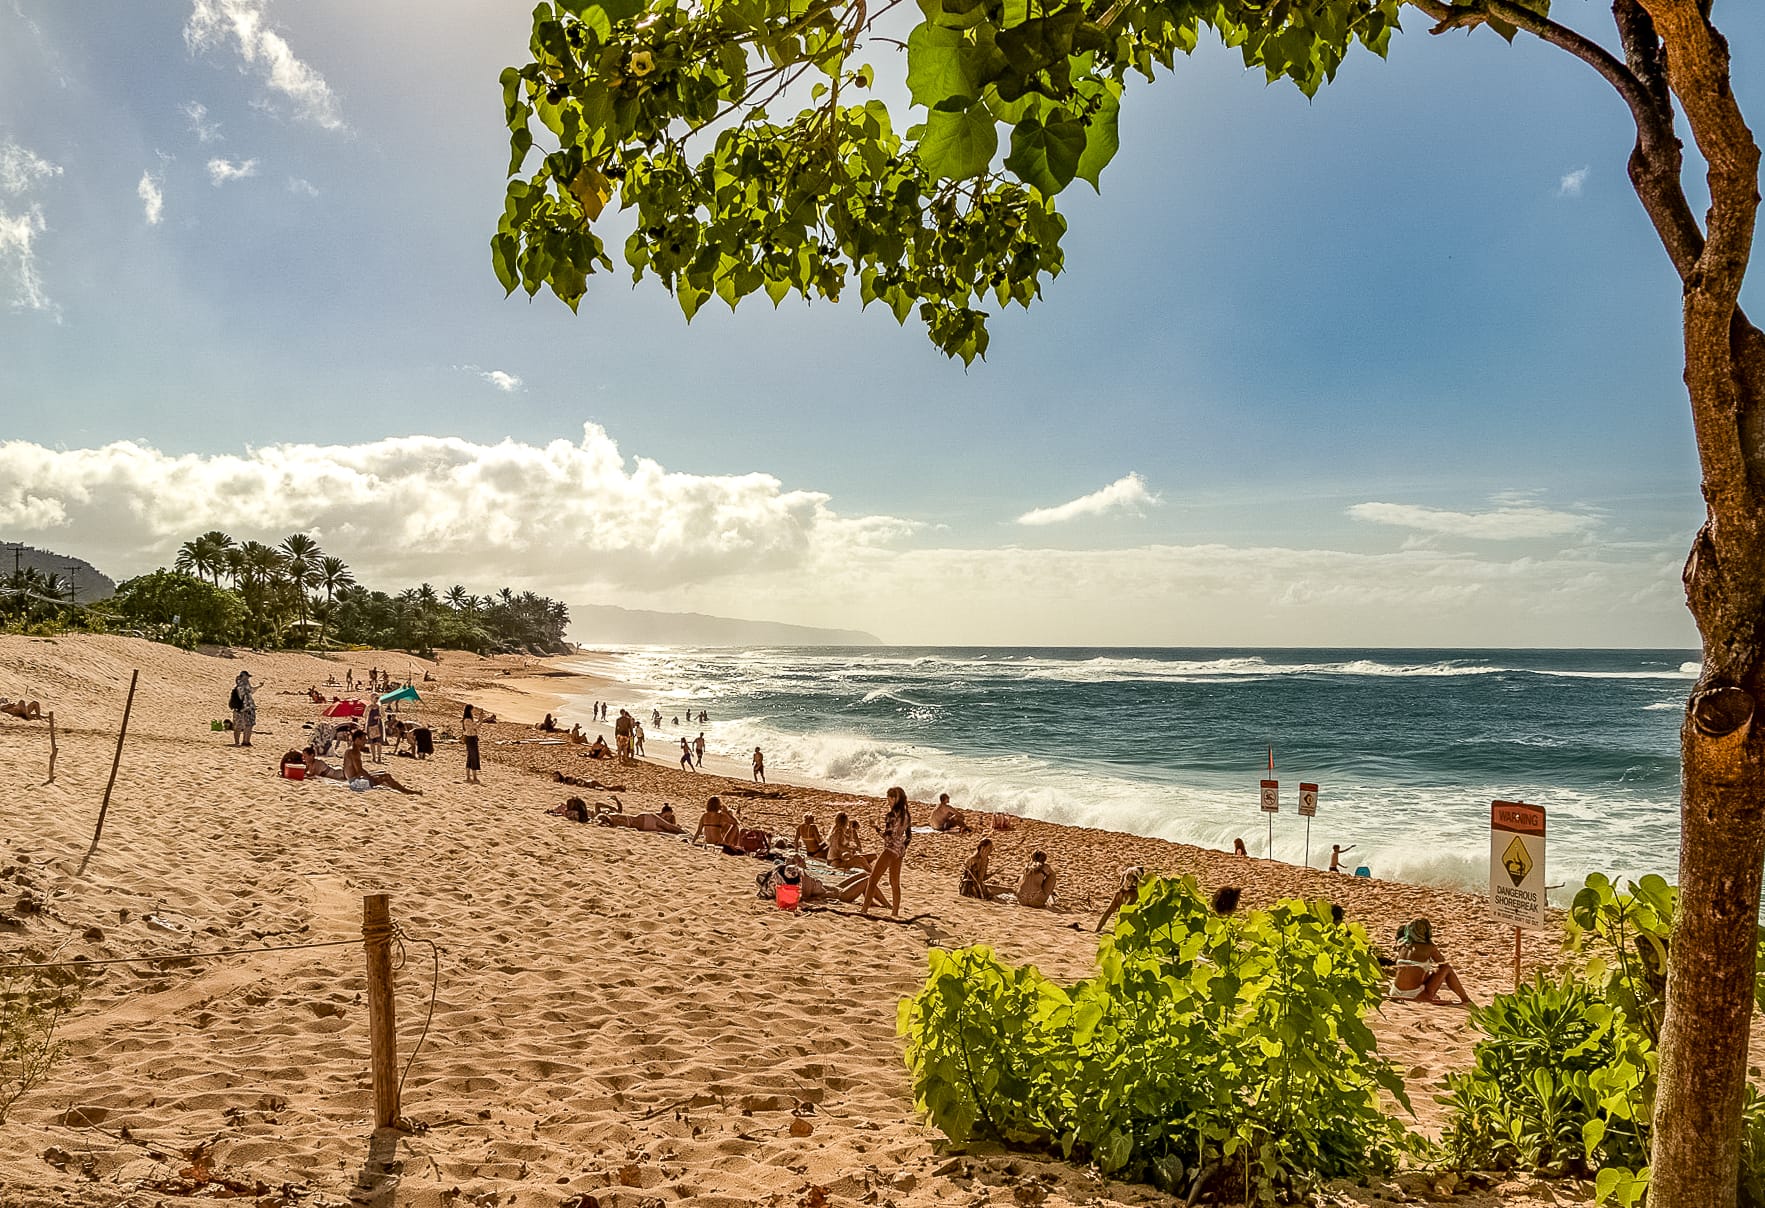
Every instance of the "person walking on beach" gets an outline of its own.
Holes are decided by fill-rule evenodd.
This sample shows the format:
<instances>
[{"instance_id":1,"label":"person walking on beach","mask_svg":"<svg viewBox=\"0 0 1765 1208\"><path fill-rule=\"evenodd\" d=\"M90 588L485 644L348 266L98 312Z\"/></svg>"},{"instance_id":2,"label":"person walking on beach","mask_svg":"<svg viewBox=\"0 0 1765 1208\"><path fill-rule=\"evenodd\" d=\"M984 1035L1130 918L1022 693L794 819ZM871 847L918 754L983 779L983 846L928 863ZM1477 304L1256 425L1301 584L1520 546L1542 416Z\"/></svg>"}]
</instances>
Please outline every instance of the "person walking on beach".
<instances>
[{"instance_id":1,"label":"person walking on beach","mask_svg":"<svg viewBox=\"0 0 1765 1208\"><path fill-rule=\"evenodd\" d=\"M702 763L706 746L705 739L702 730L693 744L693 749L697 766L702 768Z\"/></svg>"},{"instance_id":2,"label":"person walking on beach","mask_svg":"<svg viewBox=\"0 0 1765 1208\"><path fill-rule=\"evenodd\" d=\"M1344 846L1340 845L1333 845L1328 870L1333 873L1341 873L1340 858L1342 854L1353 850L1355 845Z\"/></svg>"},{"instance_id":3,"label":"person walking on beach","mask_svg":"<svg viewBox=\"0 0 1765 1208\"><path fill-rule=\"evenodd\" d=\"M385 736L385 728L379 704L375 703L369 707L366 722L366 739L371 752L372 761L376 763L384 763L383 755Z\"/></svg>"},{"instance_id":4,"label":"person walking on beach","mask_svg":"<svg viewBox=\"0 0 1765 1208\"><path fill-rule=\"evenodd\" d=\"M764 784L766 781L764 767L764 757L760 746L755 746L752 763L753 770L752 779L756 782Z\"/></svg>"},{"instance_id":5,"label":"person walking on beach","mask_svg":"<svg viewBox=\"0 0 1765 1208\"><path fill-rule=\"evenodd\" d=\"M635 757L643 757L645 753L644 747L645 733L641 723L634 721L632 729L632 739Z\"/></svg>"},{"instance_id":6,"label":"person walking on beach","mask_svg":"<svg viewBox=\"0 0 1765 1208\"><path fill-rule=\"evenodd\" d=\"M680 763L683 770L695 770L692 753L687 740L683 736L680 740L681 752Z\"/></svg>"},{"instance_id":7,"label":"person walking on beach","mask_svg":"<svg viewBox=\"0 0 1765 1208\"><path fill-rule=\"evenodd\" d=\"M480 724L471 705L467 703L464 707L462 726L462 735L466 753L466 784L480 784L480 754L479 750Z\"/></svg>"},{"instance_id":8,"label":"person walking on beach","mask_svg":"<svg viewBox=\"0 0 1765 1208\"><path fill-rule=\"evenodd\" d=\"M883 847L872 862L859 914L868 915L872 901L881 902L880 885L885 874L889 879L891 888L891 915L899 917L901 889L901 864L911 838L912 821L905 792L899 787L891 787L887 792L888 809L883 827L879 829Z\"/></svg>"},{"instance_id":9,"label":"person walking on beach","mask_svg":"<svg viewBox=\"0 0 1765 1208\"><path fill-rule=\"evenodd\" d=\"M249 671L240 671L228 701L232 716L234 746L250 747L256 718L255 699Z\"/></svg>"}]
</instances>

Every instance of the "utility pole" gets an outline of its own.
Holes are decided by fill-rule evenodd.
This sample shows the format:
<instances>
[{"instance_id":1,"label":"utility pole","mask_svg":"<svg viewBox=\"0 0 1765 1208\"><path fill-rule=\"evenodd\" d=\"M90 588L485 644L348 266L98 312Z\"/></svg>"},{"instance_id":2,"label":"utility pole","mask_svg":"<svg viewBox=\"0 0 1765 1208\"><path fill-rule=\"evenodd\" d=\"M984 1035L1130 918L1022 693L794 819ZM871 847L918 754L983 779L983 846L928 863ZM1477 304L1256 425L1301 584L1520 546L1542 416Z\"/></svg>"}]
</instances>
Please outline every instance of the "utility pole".
<instances>
[{"instance_id":1,"label":"utility pole","mask_svg":"<svg viewBox=\"0 0 1765 1208\"><path fill-rule=\"evenodd\" d=\"M22 543L13 542L9 543L14 555L14 577L15 583L20 574L20 565L23 546Z\"/></svg>"},{"instance_id":2,"label":"utility pole","mask_svg":"<svg viewBox=\"0 0 1765 1208\"><path fill-rule=\"evenodd\" d=\"M78 569L76 565L69 564L64 567L69 573L68 585L70 604L77 605L77 583L75 577Z\"/></svg>"}]
</instances>

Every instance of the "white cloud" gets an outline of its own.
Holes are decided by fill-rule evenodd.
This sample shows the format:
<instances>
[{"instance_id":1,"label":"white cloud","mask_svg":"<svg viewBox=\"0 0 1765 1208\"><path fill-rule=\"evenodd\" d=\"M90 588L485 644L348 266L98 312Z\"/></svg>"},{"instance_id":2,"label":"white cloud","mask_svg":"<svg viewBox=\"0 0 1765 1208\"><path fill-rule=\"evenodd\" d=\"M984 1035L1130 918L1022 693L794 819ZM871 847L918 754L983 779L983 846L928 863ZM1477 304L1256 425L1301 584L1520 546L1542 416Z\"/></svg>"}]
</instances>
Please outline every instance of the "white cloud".
<instances>
[{"instance_id":1,"label":"white cloud","mask_svg":"<svg viewBox=\"0 0 1765 1208\"><path fill-rule=\"evenodd\" d=\"M218 123L213 123L208 120L208 111L205 105L196 101L189 101L180 107L180 111L186 116L190 132L194 134L200 143L205 144L223 140Z\"/></svg>"},{"instance_id":2,"label":"white cloud","mask_svg":"<svg viewBox=\"0 0 1765 1208\"><path fill-rule=\"evenodd\" d=\"M150 225L158 225L163 219L163 201L162 178L156 176L149 170L144 170L137 187L137 194L143 205L145 221Z\"/></svg>"},{"instance_id":3,"label":"white cloud","mask_svg":"<svg viewBox=\"0 0 1765 1208\"><path fill-rule=\"evenodd\" d=\"M0 143L0 190L15 197L31 190L36 184L63 174L63 169L17 143L9 140Z\"/></svg>"},{"instance_id":4,"label":"white cloud","mask_svg":"<svg viewBox=\"0 0 1765 1208\"><path fill-rule=\"evenodd\" d=\"M229 34L245 66L255 68L271 91L282 95L292 103L296 115L325 129L338 130L345 128L337 98L321 74L296 56L281 34L270 28L266 15L267 0L193 0L192 12L183 34L192 52L203 52L227 42Z\"/></svg>"},{"instance_id":5,"label":"white cloud","mask_svg":"<svg viewBox=\"0 0 1765 1208\"><path fill-rule=\"evenodd\" d=\"M218 187L235 180L255 177L258 173L258 161L254 158L235 163L222 158L213 158L208 161L207 168L213 186Z\"/></svg>"},{"instance_id":6,"label":"white cloud","mask_svg":"<svg viewBox=\"0 0 1765 1208\"><path fill-rule=\"evenodd\" d=\"M1371 502L1353 505L1346 511L1354 518L1435 535L1483 540L1531 540L1561 538L1584 533L1598 526L1601 517L1588 513L1555 510L1522 501L1513 496L1498 496L1494 509L1478 512L1462 512L1417 505Z\"/></svg>"},{"instance_id":7,"label":"white cloud","mask_svg":"<svg viewBox=\"0 0 1765 1208\"><path fill-rule=\"evenodd\" d=\"M456 438L414 436L346 446L281 445L234 455L171 455L130 441L66 452L20 441L0 443L0 531L53 532L55 541L131 573L165 563L190 534L219 526L238 538L279 539L292 531L310 531L373 581L451 579L488 585L490 579L554 586L601 582L639 589L710 580L739 571L799 565L819 546L860 549L904 537L913 526L890 517L843 518L832 514L822 493L787 489L766 474L707 476L671 473L649 459L626 460L607 433L591 423L579 442L477 444Z\"/></svg>"},{"instance_id":8,"label":"white cloud","mask_svg":"<svg viewBox=\"0 0 1765 1208\"><path fill-rule=\"evenodd\" d=\"M349 445L279 445L237 454L178 455L131 442L63 451L24 441L0 442L0 531L90 559L115 576L169 564L180 542L212 527L264 542L309 531L374 587L460 582L478 593L507 584L565 598L868 629L894 641L955 644L1674 645L1693 641L1677 582L1683 544L1576 544L1572 550L1513 557L1419 549L1372 554L1300 547L1149 544L1123 549L917 547L937 534L889 515L840 515L828 496L760 474L697 475L671 472L648 458L627 458L604 430L590 423L579 441L476 443L457 438L413 436Z\"/></svg>"},{"instance_id":9,"label":"white cloud","mask_svg":"<svg viewBox=\"0 0 1765 1208\"><path fill-rule=\"evenodd\" d=\"M1582 194L1590 169L1584 166L1570 171L1561 177L1557 191L1558 197L1576 197Z\"/></svg>"},{"instance_id":10,"label":"white cloud","mask_svg":"<svg viewBox=\"0 0 1765 1208\"><path fill-rule=\"evenodd\" d=\"M37 259L37 240L48 228L40 203L33 202L16 212L0 206L0 279L11 285L11 307L50 313L58 318L59 310L46 293ZM64 170L14 141L0 142L0 193L19 198L34 190L38 185L61 175Z\"/></svg>"},{"instance_id":11,"label":"white cloud","mask_svg":"<svg viewBox=\"0 0 1765 1208\"><path fill-rule=\"evenodd\" d=\"M1059 505L1034 509L1019 516L1016 523L1028 526L1052 525L1081 517L1099 515L1113 511L1137 509L1157 501L1156 497L1147 489L1144 479L1137 473L1131 472L1102 489Z\"/></svg>"},{"instance_id":12,"label":"white cloud","mask_svg":"<svg viewBox=\"0 0 1765 1208\"><path fill-rule=\"evenodd\" d=\"M522 380L519 376L511 374L501 370L491 370L478 374L482 379L504 392L512 392L522 387Z\"/></svg>"},{"instance_id":13,"label":"white cloud","mask_svg":"<svg viewBox=\"0 0 1765 1208\"><path fill-rule=\"evenodd\" d=\"M309 197L319 197L320 190L307 179L296 177L289 177L287 187L290 192Z\"/></svg>"}]
</instances>

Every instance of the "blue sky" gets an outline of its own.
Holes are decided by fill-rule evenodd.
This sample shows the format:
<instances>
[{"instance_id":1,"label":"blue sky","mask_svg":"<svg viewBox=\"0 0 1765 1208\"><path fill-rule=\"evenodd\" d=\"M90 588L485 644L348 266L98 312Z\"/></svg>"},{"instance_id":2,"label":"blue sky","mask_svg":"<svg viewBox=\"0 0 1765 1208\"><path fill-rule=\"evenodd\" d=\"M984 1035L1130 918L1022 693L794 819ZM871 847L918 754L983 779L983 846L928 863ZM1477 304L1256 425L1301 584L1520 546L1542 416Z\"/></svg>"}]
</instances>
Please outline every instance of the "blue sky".
<instances>
[{"instance_id":1,"label":"blue sky","mask_svg":"<svg viewBox=\"0 0 1765 1208\"><path fill-rule=\"evenodd\" d=\"M599 277L577 316L552 300L503 299L487 262L506 160L496 74L524 57L529 10L520 4L220 0L91 6L0 0L0 413L0 535L85 555L117 575L166 562L181 537L212 526L266 538L308 528L373 579L530 585L567 598L868 628L896 642L1692 645L1675 575L1701 511L1680 367L1677 285L1623 174L1631 138L1622 105L1589 70L1548 47L1481 35L1431 38L1414 12L1385 62L1359 54L1315 101L1243 71L1235 55L1211 45L1123 103L1123 147L1097 195L1068 192L1067 271L1032 310L994 317L991 359L964 371L878 308L707 306L689 328L659 286ZM1743 106L1764 112L1765 12L1721 2ZM1604 5L1559 0L1557 17L1597 30ZM1111 488L1039 525L1017 520ZM870 55L886 80L903 66L880 46Z\"/></svg>"}]
</instances>

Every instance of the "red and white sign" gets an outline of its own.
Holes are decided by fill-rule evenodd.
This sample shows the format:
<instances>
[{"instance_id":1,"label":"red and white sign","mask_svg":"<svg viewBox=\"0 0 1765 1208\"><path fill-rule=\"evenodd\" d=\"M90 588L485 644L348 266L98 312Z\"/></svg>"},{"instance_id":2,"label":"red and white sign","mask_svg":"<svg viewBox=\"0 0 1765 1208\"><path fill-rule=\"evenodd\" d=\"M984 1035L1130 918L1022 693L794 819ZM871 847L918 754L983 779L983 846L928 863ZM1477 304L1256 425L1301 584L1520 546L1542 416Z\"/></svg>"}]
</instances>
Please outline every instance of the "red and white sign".
<instances>
[{"instance_id":1,"label":"red and white sign","mask_svg":"<svg viewBox=\"0 0 1765 1208\"><path fill-rule=\"evenodd\" d=\"M1262 811L1268 813L1279 813L1278 792L1279 781L1270 779L1265 779L1260 782L1261 790L1260 799Z\"/></svg>"},{"instance_id":2,"label":"red and white sign","mask_svg":"<svg viewBox=\"0 0 1765 1208\"><path fill-rule=\"evenodd\" d=\"M1546 860L1546 814L1544 808L1522 803L1494 801L1491 815L1490 910L1494 919L1520 929L1544 930L1546 926L1545 864Z\"/></svg>"},{"instance_id":3,"label":"red and white sign","mask_svg":"<svg viewBox=\"0 0 1765 1208\"><path fill-rule=\"evenodd\" d=\"M1303 817L1310 818L1316 816L1318 787L1316 784L1302 782L1299 786L1299 797L1298 814Z\"/></svg>"}]
</instances>

